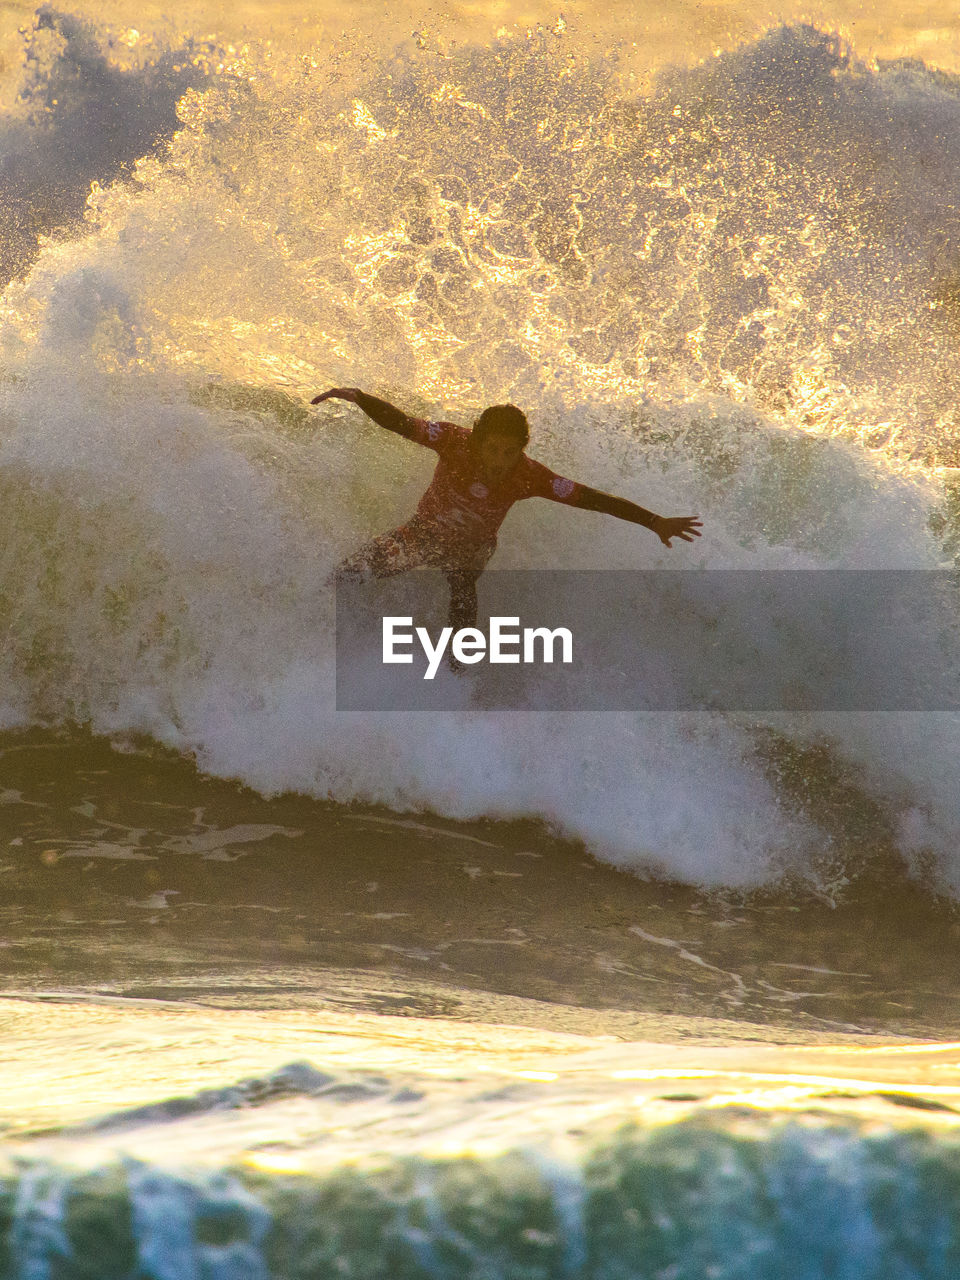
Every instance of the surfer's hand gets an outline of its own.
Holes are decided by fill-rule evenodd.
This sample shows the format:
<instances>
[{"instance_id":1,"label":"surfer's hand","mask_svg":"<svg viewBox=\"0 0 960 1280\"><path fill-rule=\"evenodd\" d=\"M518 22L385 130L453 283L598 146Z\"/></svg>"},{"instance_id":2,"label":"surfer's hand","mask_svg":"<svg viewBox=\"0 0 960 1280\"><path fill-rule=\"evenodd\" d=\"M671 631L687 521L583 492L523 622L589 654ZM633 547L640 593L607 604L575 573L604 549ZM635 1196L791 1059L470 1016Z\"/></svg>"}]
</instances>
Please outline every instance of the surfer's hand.
<instances>
[{"instance_id":1,"label":"surfer's hand","mask_svg":"<svg viewBox=\"0 0 960 1280\"><path fill-rule=\"evenodd\" d=\"M697 516L681 517L667 517L657 516L651 527L665 546L671 547L671 539L677 537L690 543L695 537L701 537L702 522Z\"/></svg>"},{"instance_id":2,"label":"surfer's hand","mask_svg":"<svg viewBox=\"0 0 960 1280\"><path fill-rule=\"evenodd\" d=\"M319 394L312 399L310 403L315 405L332 398L337 398L342 399L356 403L359 389L355 388L332 388Z\"/></svg>"}]
</instances>

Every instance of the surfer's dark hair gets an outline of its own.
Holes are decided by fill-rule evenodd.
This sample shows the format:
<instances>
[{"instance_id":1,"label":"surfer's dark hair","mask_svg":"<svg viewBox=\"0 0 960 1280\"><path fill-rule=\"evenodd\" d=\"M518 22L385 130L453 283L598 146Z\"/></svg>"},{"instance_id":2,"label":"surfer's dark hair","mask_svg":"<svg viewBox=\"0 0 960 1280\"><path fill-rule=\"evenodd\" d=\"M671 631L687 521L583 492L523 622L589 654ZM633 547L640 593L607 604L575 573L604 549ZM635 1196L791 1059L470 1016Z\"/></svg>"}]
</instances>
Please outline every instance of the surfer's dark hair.
<instances>
[{"instance_id":1,"label":"surfer's dark hair","mask_svg":"<svg viewBox=\"0 0 960 1280\"><path fill-rule=\"evenodd\" d=\"M480 414L473 426L473 438L479 443L487 436L494 433L513 437L523 448L529 441L529 428L526 416L520 409L511 404L489 406Z\"/></svg>"}]
</instances>

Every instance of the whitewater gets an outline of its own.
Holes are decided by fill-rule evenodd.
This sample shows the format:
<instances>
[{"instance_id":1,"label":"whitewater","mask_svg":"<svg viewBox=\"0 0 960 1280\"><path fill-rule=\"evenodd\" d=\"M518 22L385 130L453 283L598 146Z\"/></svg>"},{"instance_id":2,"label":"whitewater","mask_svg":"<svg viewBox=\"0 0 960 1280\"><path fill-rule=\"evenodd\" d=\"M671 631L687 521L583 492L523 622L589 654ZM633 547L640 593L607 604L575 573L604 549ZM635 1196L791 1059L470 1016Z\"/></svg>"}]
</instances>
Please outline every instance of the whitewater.
<instances>
[{"instance_id":1,"label":"whitewater","mask_svg":"<svg viewBox=\"0 0 960 1280\"><path fill-rule=\"evenodd\" d=\"M492 569L939 573L940 629L906 615L896 656L878 641L850 660L882 673L907 654L915 677L959 663L960 427L956 404L960 310L960 63L955 17L879 36L840 7L810 25L761 13L714 30L680 6L635 15L450 6L440 14L199 7L184 13L15 3L0 11L0 1001L9 1052L0 1115L0 1274L13 1277L616 1276L938 1276L955 1269L959 818L956 711L486 710L445 671L447 704L431 711L342 711L337 704L335 565L360 544L412 515L435 459L341 402L308 403L327 386L360 386L418 416L470 425L486 404L520 404L532 424L531 455L556 471L663 513L699 512L703 539L666 549L644 529L553 503L518 503L505 521ZM753 652L815 689L822 668L788 615L758 611L748 632L717 631L730 664ZM638 589L619 604L637 617L676 600ZM595 706L618 685L602 664L590 674ZM647 658L669 641L649 623Z\"/></svg>"},{"instance_id":2,"label":"whitewater","mask_svg":"<svg viewBox=\"0 0 960 1280\"><path fill-rule=\"evenodd\" d=\"M788 806L758 762L755 726L729 718L535 721L525 717L339 718L331 708L332 565L354 545L409 514L429 467L416 451L341 410L309 411L304 401L318 386L362 383L418 411L470 420L485 401L518 400L534 421L534 452L561 470L666 509L701 511L707 537L679 555L599 517L547 509L514 511L494 567L715 568L940 568L953 565L951 248L951 82L911 65L868 72L831 37L794 27L670 77L651 99L628 98L611 70L578 59L553 30L452 54L406 47L374 73L285 51L151 51L117 71L86 30L50 11L37 26L6 136L11 192L84 222L8 249L21 271L7 285L3 308L4 716L7 726L80 722L101 733L141 732L269 795L284 790L467 818L537 816L616 864L717 884L757 884L805 861L825 832ZM932 850L952 885L959 814L949 782L953 718L861 722L797 717L777 727L793 742L826 739L888 813L904 858ZM21 157L48 149L61 210ZM106 101L123 130L73 142ZM166 128L163 152L132 159L148 131ZM82 211L75 190L94 179Z\"/></svg>"}]
</instances>

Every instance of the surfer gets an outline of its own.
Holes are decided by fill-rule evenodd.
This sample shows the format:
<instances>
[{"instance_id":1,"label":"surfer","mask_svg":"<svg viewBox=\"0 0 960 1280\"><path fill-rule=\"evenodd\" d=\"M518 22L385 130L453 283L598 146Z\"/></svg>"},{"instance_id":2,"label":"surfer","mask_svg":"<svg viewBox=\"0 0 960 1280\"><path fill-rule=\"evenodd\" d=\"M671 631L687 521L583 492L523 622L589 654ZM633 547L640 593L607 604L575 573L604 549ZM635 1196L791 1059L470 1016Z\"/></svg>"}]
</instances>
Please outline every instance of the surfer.
<instances>
[{"instance_id":1,"label":"surfer","mask_svg":"<svg viewBox=\"0 0 960 1280\"><path fill-rule=\"evenodd\" d=\"M668 548L675 537L688 542L699 536L702 523L697 516L663 517L630 502L559 475L525 454L530 432L524 412L510 404L490 406L481 413L471 430L443 421L429 421L409 416L393 405L355 388L332 388L311 399L314 406L334 397L354 403L380 426L436 452L439 458L434 475L411 520L371 540L345 559L335 570L336 582L386 577L416 568L429 567L442 570L450 588L449 624L455 631L476 625L477 607L476 583L496 548L498 529L514 501L539 496L570 506L604 513L651 529Z\"/></svg>"}]
</instances>

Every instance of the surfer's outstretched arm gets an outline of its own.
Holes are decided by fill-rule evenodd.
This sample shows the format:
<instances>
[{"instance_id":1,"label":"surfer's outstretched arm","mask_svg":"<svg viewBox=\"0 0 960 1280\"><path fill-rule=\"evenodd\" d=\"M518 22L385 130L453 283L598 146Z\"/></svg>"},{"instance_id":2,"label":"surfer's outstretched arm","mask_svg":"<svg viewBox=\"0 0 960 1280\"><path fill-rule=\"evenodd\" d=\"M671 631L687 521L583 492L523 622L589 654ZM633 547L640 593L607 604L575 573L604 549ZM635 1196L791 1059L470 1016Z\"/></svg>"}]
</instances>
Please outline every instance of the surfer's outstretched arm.
<instances>
[{"instance_id":1,"label":"surfer's outstretched arm","mask_svg":"<svg viewBox=\"0 0 960 1280\"><path fill-rule=\"evenodd\" d=\"M328 399L337 398L349 401L356 404L379 425L408 439L416 438L419 421L405 414L390 403L368 394L357 388L332 388L312 398L311 404L317 405Z\"/></svg>"},{"instance_id":2,"label":"surfer's outstretched arm","mask_svg":"<svg viewBox=\"0 0 960 1280\"><path fill-rule=\"evenodd\" d=\"M660 516L625 499L582 485L570 505L610 515L651 529L667 547L671 547L671 538L676 537L688 542L701 535L702 522L697 516L670 517Z\"/></svg>"}]
</instances>

